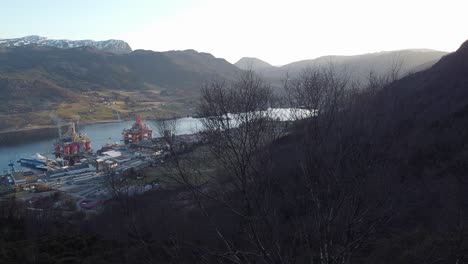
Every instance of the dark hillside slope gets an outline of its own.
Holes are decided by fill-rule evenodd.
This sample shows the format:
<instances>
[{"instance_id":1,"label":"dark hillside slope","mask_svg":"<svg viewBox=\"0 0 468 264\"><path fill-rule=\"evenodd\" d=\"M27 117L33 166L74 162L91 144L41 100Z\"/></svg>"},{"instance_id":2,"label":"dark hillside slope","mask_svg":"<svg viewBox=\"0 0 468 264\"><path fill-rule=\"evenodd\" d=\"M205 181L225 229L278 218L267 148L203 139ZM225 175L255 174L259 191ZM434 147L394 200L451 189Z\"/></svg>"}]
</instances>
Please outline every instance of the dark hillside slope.
<instances>
[{"instance_id":1,"label":"dark hillside slope","mask_svg":"<svg viewBox=\"0 0 468 264\"><path fill-rule=\"evenodd\" d=\"M389 116L392 129L400 135L398 149L394 149L395 154L408 159L407 166L415 169L413 176L417 175L422 177L426 174L435 175L444 175L447 170L452 170L451 165L465 155L468 144L467 122L468 118L468 42L465 42L457 51L444 57L430 69L413 74L394 83L381 92L379 100L381 107L377 111L376 115L384 115ZM467 166L463 165L457 173L462 173L461 168Z\"/></svg>"},{"instance_id":2,"label":"dark hillside slope","mask_svg":"<svg viewBox=\"0 0 468 264\"><path fill-rule=\"evenodd\" d=\"M379 100L380 106L376 111L375 117L387 116L386 135L392 135L381 140L394 141L386 155L386 159L391 161L394 181L402 182L401 187L396 189L396 193L400 193L397 198L393 197L397 209L394 220L390 226L393 234L385 239L381 239L381 246L373 254L374 261L381 262L382 256L388 259L387 263L419 263L433 261L437 263L466 263L468 254L468 234L465 227L468 222L468 181L466 177L468 154L468 40L455 52L444 57L430 69L411 75L396 82L381 92ZM400 256L393 260L392 255Z\"/></svg>"},{"instance_id":3,"label":"dark hillside slope","mask_svg":"<svg viewBox=\"0 0 468 264\"><path fill-rule=\"evenodd\" d=\"M405 111L405 115L410 114L414 114L421 119L431 120L451 114L460 110L464 107L468 105L468 42L465 42L456 52L445 56L431 68L425 71L414 74L395 83L387 89L386 94L392 93L396 95L400 98L400 103Z\"/></svg>"},{"instance_id":4,"label":"dark hillside slope","mask_svg":"<svg viewBox=\"0 0 468 264\"><path fill-rule=\"evenodd\" d=\"M330 225L325 234L333 237L333 247L346 248L349 239L367 232L365 240L353 254L351 263L468 263L468 180L466 176L468 155L468 41L454 53L446 56L428 70L408 76L370 97L363 96L351 108L336 115L334 122L329 123L319 116L296 125L294 132L273 145L274 161L268 172L269 177L276 180L279 191L275 196L273 211L286 212L279 223L286 223L292 218L295 225L304 221L306 231L294 228L290 230L287 224L279 228L286 233L308 232L307 228L313 229L311 237L322 232L321 227ZM313 230L315 218L309 216L309 209L314 217L334 214L329 223L318 223L319 228ZM297 245L297 257L308 253ZM320 204L317 214L313 215L314 203ZM327 128L316 124L331 124ZM353 222L354 216L360 220Z\"/></svg>"}]
</instances>

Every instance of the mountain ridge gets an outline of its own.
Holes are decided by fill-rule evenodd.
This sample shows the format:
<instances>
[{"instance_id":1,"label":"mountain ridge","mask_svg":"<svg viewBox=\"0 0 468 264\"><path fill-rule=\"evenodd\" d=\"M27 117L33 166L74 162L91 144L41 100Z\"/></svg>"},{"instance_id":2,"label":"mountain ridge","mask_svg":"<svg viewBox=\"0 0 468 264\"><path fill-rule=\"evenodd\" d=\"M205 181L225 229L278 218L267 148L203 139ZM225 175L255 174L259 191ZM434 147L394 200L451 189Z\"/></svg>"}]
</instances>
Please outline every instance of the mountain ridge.
<instances>
[{"instance_id":1,"label":"mountain ridge","mask_svg":"<svg viewBox=\"0 0 468 264\"><path fill-rule=\"evenodd\" d=\"M67 120L72 119L76 120L85 116L89 120L111 120L116 111L120 111L121 116L128 115L135 111L142 111L148 114L168 113L170 115L186 115L191 113L193 101L203 84L215 79L232 79L240 70L223 59L216 58L211 54L192 51L181 51L159 52L139 50L123 54L108 53L89 46L66 49L47 46L0 47L0 117L0 130L15 127L19 128L29 125L46 125L51 123L50 114L59 113L60 117ZM112 105L102 105L114 101L119 103L118 109Z\"/></svg>"},{"instance_id":2,"label":"mountain ridge","mask_svg":"<svg viewBox=\"0 0 468 264\"><path fill-rule=\"evenodd\" d=\"M102 41L96 41L87 39L83 40L54 39L49 39L49 38L36 35L31 35L25 37L6 39L0 39L0 47L13 47L34 45L41 46L46 46L55 47L63 49L75 48L80 47L89 46L107 52L118 54L122 54L132 52L130 45L126 42L122 40L111 39Z\"/></svg>"},{"instance_id":3,"label":"mountain ridge","mask_svg":"<svg viewBox=\"0 0 468 264\"><path fill-rule=\"evenodd\" d=\"M331 55L323 56L310 60L303 60L290 63L282 66L259 69L258 73L277 87L282 87L282 81L287 75L292 76L300 74L305 68L315 68L328 67L332 66L337 70L342 73L349 76L352 80L364 83L367 82L370 73L372 72L378 75L383 75L390 71L392 67L399 67L400 77L411 73L426 69L430 67L438 61L444 56L448 54L447 52L430 50L428 49L421 50L405 49L407 50L387 51L357 55Z\"/></svg>"}]
</instances>

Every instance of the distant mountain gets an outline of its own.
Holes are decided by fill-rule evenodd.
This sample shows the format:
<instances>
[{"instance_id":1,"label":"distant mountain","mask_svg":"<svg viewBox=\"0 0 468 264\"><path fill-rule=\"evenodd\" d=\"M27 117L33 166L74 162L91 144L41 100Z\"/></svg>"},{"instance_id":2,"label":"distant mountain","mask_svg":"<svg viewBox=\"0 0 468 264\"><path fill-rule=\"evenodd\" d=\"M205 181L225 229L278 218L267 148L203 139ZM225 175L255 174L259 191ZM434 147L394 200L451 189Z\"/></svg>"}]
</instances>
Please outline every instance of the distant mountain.
<instances>
[{"instance_id":1,"label":"distant mountain","mask_svg":"<svg viewBox=\"0 0 468 264\"><path fill-rule=\"evenodd\" d=\"M7 112L14 113L33 108L37 110L53 109L54 105L61 102L76 102L82 93L97 91L139 91L156 88L169 91L174 90L197 93L203 83L217 78L232 79L241 70L223 59L215 58L212 54L198 52L193 50L158 52L139 50L123 54L115 54L104 52L92 47L82 47L69 49L41 46L20 46L9 48L0 48L0 114Z\"/></svg>"},{"instance_id":2,"label":"distant mountain","mask_svg":"<svg viewBox=\"0 0 468 264\"><path fill-rule=\"evenodd\" d=\"M346 73L355 80L366 81L371 71L377 74L384 74L394 65L400 65L400 73L403 76L409 73L415 72L429 68L439 60L443 56L447 54L447 52L425 49L409 49L405 50L389 51L350 56L325 56L310 60L304 60L295 62L279 67L257 68L256 71L275 85L280 87L282 81L286 75L296 75L306 68L313 68L324 67L332 65L338 70Z\"/></svg>"},{"instance_id":3,"label":"distant mountain","mask_svg":"<svg viewBox=\"0 0 468 264\"><path fill-rule=\"evenodd\" d=\"M102 51L120 54L129 53L133 51L127 42L120 40L114 40L114 39L103 41L83 40L47 39L49 38L33 35L20 38L8 39L0 39L0 47L15 47L31 45L43 46L47 46L59 48L64 49L81 47L86 46L90 46Z\"/></svg>"},{"instance_id":4,"label":"distant mountain","mask_svg":"<svg viewBox=\"0 0 468 264\"><path fill-rule=\"evenodd\" d=\"M257 71L262 70L273 67L272 65L264 61L257 58L249 57L244 57L237 61L234 65L243 70L253 70Z\"/></svg>"},{"instance_id":5,"label":"distant mountain","mask_svg":"<svg viewBox=\"0 0 468 264\"><path fill-rule=\"evenodd\" d=\"M324 66L331 63L344 68L355 74L366 75L372 70L378 73L386 70L394 64L401 64L402 70L403 72L407 72L419 66L428 62L434 62L448 53L446 52L424 49L409 49L407 50L387 51L351 56L326 56L311 60L304 60L288 64L281 67L282 71L296 72L301 70L306 67Z\"/></svg>"}]
</instances>

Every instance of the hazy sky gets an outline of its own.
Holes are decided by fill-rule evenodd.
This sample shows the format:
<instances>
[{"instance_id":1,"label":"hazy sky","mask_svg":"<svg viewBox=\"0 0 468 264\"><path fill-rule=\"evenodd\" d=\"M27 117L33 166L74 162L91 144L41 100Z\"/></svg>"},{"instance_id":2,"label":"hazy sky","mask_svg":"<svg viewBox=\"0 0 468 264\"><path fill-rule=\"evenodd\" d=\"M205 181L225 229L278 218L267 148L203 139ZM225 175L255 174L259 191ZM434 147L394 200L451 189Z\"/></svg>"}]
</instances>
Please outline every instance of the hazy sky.
<instances>
[{"instance_id":1,"label":"hazy sky","mask_svg":"<svg viewBox=\"0 0 468 264\"><path fill-rule=\"evenodd\" d=\"M233 62L244 56L257 57L276 65L283 64L302 59L309 59L324 55L338 54L347 55L408 48L428 48L454 52L468 37L468 0L329 0L315 1L289 0L285 1L263 0L125 0L0 0L0 38L9 38L35 34L53 38L106 40L112 38L125 40L135 49L149 49L158 51L188 49L208 52Z\"/></svg>"}]
</instances>

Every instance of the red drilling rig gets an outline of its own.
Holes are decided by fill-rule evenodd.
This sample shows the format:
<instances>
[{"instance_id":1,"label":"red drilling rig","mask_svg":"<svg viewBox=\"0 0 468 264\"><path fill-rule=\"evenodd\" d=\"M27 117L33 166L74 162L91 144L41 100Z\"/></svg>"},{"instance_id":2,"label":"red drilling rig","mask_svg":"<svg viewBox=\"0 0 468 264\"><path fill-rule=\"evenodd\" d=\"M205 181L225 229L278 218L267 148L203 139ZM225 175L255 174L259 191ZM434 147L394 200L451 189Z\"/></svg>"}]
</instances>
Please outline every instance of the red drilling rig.
<instances>
[{"instance_id":1,"label":"red drilling rig","mask_svg":"<svg viewBox=\"0 0 468 264\"><path fill-rule=\"evenodd\" d=\"M73 165L86 153L91 153L92 151L91 146L91 142L86 135L81 133L77 133L75 127L74 122L71 127L69 132L64 136L58 139L54 145L54 153L57 159L59 157L67 161L69 165Z\"/></svg>"},{"instance_id":2,"label":"red drilling rig","mask_svg":"<svg viewBox=\"0 0 468 264\"><path fill-rule=\"evenodd\" d=\"M131 128L127 129L124 129L123 133L124 137L124 140L125 144L138 142L140 141L147 140L151 140L152 138L152 130L148 128L149 127L145 124L141 122L141 117L138 113L136 116L136 121Z\"/></svg>"}]
</instances>

